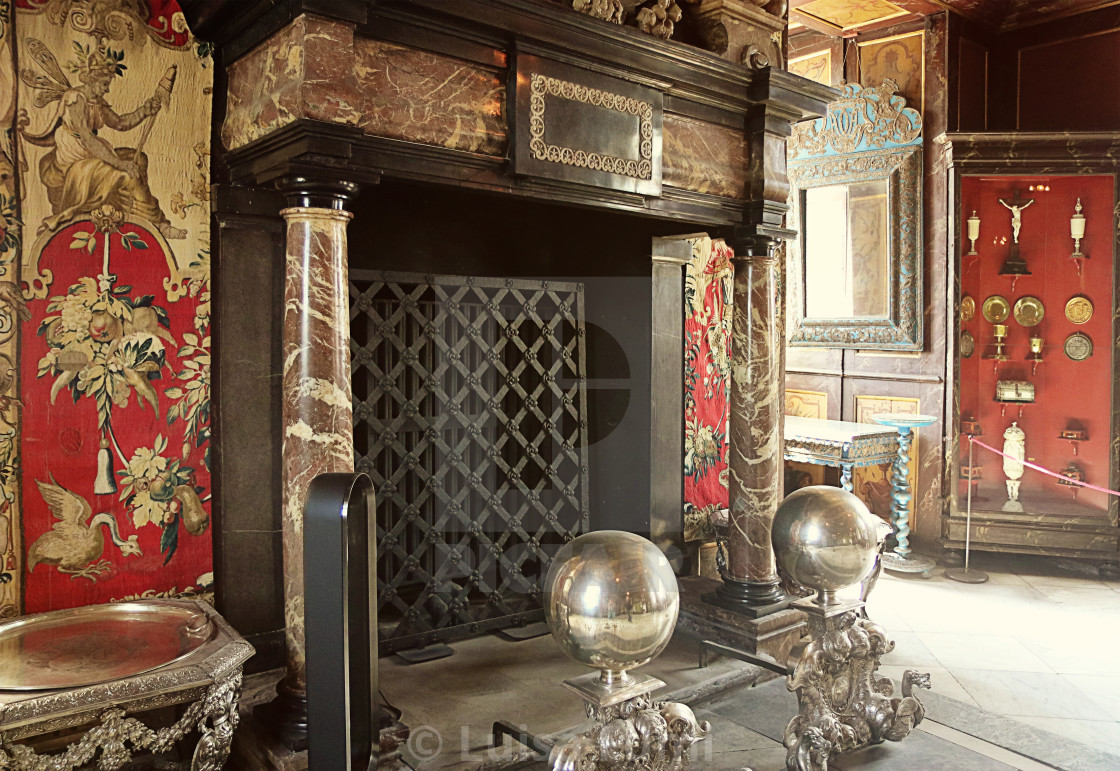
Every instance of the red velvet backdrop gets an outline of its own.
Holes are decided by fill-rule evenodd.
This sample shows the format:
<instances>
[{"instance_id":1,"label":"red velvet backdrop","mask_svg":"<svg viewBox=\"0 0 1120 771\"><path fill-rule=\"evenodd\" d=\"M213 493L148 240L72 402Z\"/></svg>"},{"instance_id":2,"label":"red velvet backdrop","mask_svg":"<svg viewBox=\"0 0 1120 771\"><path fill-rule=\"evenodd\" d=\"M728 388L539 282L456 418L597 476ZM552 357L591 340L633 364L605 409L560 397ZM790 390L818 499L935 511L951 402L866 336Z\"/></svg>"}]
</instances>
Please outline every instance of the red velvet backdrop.
<instances>
[{"instance_id":1,"label":"red velvet backdrop","mask_svg":"<svg viewBox=\"0 0 1120 771\"><path fill-rule=\"evenodd\" d=\"M975 336L976 354L961 361L961 417L979 419L986 443L1002 449L1004 432L1014 419L1025 430L1027 458L1060 473L1071 460L1081 466L1089 483L1108 486L1112 366L1111 313L1113 289L1113 183L1111 177L1073 177L963 178L961 188L962 252L968 252L966 219L975 209L981 220L978 257L961 256L962 297L969 294L976 302L975 318L961 325ZM986 297L1000 294L1013 306L1022 296L1036 296L1046 308L1041 324L1028 330L1009 317L1006 352L1011 360L997 364L983 357L991 351L992 324L984 319L981 310ZM1014 198L1016 189L1022 197L1036 199L1021 215L1020 251L1033 275L1013 279L998 274L1012 243L1011 214L998 200ZM1025 508L1036 513L1073 512L1072 493L1053 479L1028 468L1022 480L1023 495L1044 491L1047 503L1043 509ZM980 507L998 508L1006 496L1001 457L977 448L975 464L983 466L981 486L991 500ZM1002 405L994 401L996 382L1000 380L1028 380L1036 386L1036 403L1025 405L1020 419L1018 406L1008 404L1002 417ZM1073 251L1069 222L1080 196L1087 227L1081 250L1088 255L1080 276L1069 256ZM1085 361L1073 362L1062 351L1066 337L1080 330L1093 341L1093 355ZM1077 326L1065 317L1066 301L1081 293L1095 305L1089 322ZM1079 491L1075 514L1105 515L1108 503L1106 494ZM1088 429L1090 440L1081 444L1075 458L1070 443L1057 437L1071 419ZM1037 332L1044 338L1043 360L1032 374L1028 337ZM962 442L961 463L967 462L967 442ZM1049 186L1049 191L1030 191L1031 186Z\"/></svg>"}]
</instances>

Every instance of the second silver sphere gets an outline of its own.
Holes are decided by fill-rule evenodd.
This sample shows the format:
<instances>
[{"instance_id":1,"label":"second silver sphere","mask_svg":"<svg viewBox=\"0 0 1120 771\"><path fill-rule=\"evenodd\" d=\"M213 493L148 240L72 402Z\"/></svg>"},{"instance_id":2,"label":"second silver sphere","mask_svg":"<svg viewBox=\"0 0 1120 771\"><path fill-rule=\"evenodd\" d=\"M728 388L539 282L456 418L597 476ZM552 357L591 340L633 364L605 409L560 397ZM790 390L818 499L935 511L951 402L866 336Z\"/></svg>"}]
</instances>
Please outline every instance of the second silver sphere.
<instances>
[{"instance_id":1,"label":"second silver sphere","mask_svg":"<svg viewBox=\"0 0 1120 771\"><path fill-rule=\"evenodd\" d=\"M791 493L780 505L774 519L771 538L779 571L810 589L832 592L847 587L863 579L872 569L878 544L875 517L855 495L840 488L828 486L809 486Z\"/></svg>"}]
</instances>

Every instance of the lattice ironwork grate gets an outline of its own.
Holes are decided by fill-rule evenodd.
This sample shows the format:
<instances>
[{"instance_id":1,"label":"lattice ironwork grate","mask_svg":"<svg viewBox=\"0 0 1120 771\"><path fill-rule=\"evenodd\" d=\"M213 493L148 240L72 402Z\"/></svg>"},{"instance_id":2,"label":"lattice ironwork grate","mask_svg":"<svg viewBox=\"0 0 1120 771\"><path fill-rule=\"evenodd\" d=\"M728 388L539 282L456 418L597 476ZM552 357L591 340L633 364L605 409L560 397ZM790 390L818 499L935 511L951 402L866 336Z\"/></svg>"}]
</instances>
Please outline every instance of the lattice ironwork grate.
<instances>
[{"instance_id":1,"label":"lattice ironwork grate","mask_svg":"<svg viewBox=\"0 0 1120 771\"><path fill-rule=\"evenodd\" d=\"M545 281L472 278L354 270L350 272L351 325L356 469L370 475L377 487L378 607L382 653L469 636L542 618L540 590L553 553L588 526L585 352L582 284Z\"/></svg>"}]
</instances>

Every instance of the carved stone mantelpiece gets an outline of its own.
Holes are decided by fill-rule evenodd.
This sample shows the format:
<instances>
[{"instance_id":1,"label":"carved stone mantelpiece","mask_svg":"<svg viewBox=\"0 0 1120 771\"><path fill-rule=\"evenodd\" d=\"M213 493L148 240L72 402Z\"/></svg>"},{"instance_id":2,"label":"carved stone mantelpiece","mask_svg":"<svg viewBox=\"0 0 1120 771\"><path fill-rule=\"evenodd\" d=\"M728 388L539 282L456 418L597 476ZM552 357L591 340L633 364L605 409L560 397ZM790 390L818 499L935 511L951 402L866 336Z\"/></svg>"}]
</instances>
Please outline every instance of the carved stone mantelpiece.
<instances>
[{"instance_id":1,"label":"carved stone mantelpiece","mask_svg":"<svg viewBox=\"0 0 1120 771\"><path fill-rule=\"evenodd\" d=\"M717 24L725 31L726 49L719 53L730 61L749 64L750 57L756 53L764 57L770 66L781 68L785 66L785 51L784 36L786 23L781 12L776 15L768 11L770 7L760 8L756 3L745 0L702 0L693 12L698 19L709 24Z\"/></svg>"},{"instance_id":2,"label":"carved stone mantelpiece","mask_svg":"<svg viewBox=\"0 0 1120 771\"><path fill-rule=\"evenodd\" d=\"M572 11L569 3L548 4L526 0L461 0L453 4L431 0L363 6L364 23L322 15L301 15L252 43L240 18L242 4L183 1L188 20L205 9L200 34L239 55L229 68L227 111L222 133L232 177L240 184L260 184L316 168L359 182L375 182L382 176L437 182L542 199L623 210L717 226L757 222L781 229L786 206L784 142L792 123L820 113L836 91L780 70L747 68L697 48L672 44L669 56L661 41ZM652 105L650 127L635 121L636 130L650 132L649 177L599 173L597 179L550 176L509 167L506 157L517 131L532 139L528 104L518 121L519 62L527 56L566 66L568 73L543 73L593 90L632 97ZM589 166L592 153L643 162L642 143L627 155L553 141L545 132L544 145L554 145L562 167L575 172L578 151ZM586 136L597 141L614 136L606 122L620 120L615 110L596 108ZM568 112L591 105L553 95L545 97L544 126ZM740 26L775 18L756 8L747 8ZM462 25L431 25L431 15L455 17ZM664 160L660 160L660 101L664 99ZM287 66L298 52L299 67Z\"/></svg>"}]
</instances>

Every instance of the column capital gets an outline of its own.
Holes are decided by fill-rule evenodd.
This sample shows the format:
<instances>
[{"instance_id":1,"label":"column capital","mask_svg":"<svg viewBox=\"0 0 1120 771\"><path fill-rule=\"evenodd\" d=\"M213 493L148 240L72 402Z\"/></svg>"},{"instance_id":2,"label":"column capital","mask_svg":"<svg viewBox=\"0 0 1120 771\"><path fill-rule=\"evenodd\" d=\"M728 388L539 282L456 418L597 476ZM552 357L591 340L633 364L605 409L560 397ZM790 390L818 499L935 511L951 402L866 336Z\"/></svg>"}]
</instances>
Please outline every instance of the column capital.
<instances>
[{"instance_id":1,"label":"column capital","mask_svg":"<svg viewBox=\"0 0 1120 771\"><path fill-rule=\"evenodd\" d=\"M777 249L786 240L796 235L794 231L787 230L783 228L753 225L742 227L737 227L731 235L726 238L727 243L731 246L735 254L734 261L746 260L777 259Z\"/></svg>"},{"instance_id":2,"label":"column capital","mask_svg":"<svg viewBox=\"0 0 1120 771\"><path fill-rule=\"evenodd\" d=\"M280 177L276 182L276 186L285 197L286 207L317 208L344 210L347 202L357 196L360 187L357 183L336 179L325 179L299 175Z\"/></svg>"}]
</instances>

